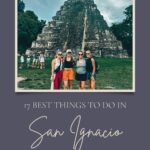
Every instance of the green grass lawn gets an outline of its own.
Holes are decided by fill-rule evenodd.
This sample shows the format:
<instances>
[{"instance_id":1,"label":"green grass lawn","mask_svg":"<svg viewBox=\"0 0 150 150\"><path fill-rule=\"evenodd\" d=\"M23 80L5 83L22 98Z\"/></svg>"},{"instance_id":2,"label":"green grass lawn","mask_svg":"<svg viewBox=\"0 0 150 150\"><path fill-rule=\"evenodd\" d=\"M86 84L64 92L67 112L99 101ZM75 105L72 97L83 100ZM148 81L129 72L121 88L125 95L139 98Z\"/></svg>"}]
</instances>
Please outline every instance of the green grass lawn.
<instances>
[{"instance_id":1,"label":"green grass lawn","mask_svg":"<svg viewBox=\"0 0 150 150\"><path fill-rule=\"evenodd\" d=\"M121 90L132 89L132 58L125 59L115 58L96 58L97 62L99 63L101 68L99 73L97 75L96 85L96 89L103 90L110 89L117 90ZM18 85L19 88L28 89L40 89L38 90L45 89L50 89L50 70L51 59L47 59L46 61L46 65L45 69L42 70L38 69L18 69L18 77L24 77L27 79L26 80L19 82ZM77 81L74 81L73 84L73 89L77 89L78 88L77 83Z\"/></svg>"}]
</instances>

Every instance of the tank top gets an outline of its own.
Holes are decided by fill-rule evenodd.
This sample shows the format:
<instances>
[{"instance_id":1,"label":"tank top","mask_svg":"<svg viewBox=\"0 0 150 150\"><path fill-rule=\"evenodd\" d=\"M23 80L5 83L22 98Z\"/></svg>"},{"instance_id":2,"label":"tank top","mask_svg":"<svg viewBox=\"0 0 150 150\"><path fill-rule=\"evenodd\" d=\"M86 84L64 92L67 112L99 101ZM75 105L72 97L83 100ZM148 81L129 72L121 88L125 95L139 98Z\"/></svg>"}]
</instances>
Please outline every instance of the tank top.
<instances>
[{"instance_id":1,"label":"tank top","mask_svg":"<svg viewBox=\"0 0 150 150\"><path fill-rule=\"evenodd\" d=\"M62 70L62 65L63 65L61 61L61 64L60 64L60 60L56 59L56 63L55 63L55 71L60 66L60 70ZM61 66L60 65L61 65Z\"/></svg>"},{"instance_id":2,"label":"tank top","mask_svg":"<svg viewBox=\"0 0 150 150\"><path fill-rule=\"evenodd\" d=\"M87 72L91 72L90 73L94 70L93 69L91 58L88 58L86 61L86 68Z\"/></svg>"},{"instance_id":3,"label":"tank top","mask_svg":"<svg viewBox=\"0 0 150 150\"><path fill-rule=\"evenodd\" d=\"M83 60L78 60L76 64L76 72L79 74L86 74L86 63L85 59L81 59Z\"/></svg>"},{"instance_id":4,"label":"tank top","mask_svg":"<svg viewBox=\"0 0 150 150\"><path fill-rule=\"evenodd\" d=\"M70 62L69 60L68 62L66 57L64 63L64 68L73 68L74 66L74 62L72 58L71 58Z\"/></svg>"}]
</instances>

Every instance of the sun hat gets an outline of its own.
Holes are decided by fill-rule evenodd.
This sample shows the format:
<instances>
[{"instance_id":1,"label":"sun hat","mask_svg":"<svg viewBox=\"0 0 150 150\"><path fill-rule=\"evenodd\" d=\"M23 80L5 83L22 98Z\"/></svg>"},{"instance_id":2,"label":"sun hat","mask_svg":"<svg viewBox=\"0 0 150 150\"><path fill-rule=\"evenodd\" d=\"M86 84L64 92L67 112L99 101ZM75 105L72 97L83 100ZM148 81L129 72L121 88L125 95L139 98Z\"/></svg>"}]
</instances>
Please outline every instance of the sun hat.
<instances>
[{"instance_id":1,"label":"sun hat","mask_svg":"<svg viewBox=\"0 0 150 150\"><path fill-rule=\"evenodd\" d=\"M67 49L66 53L72 53L71 49Z\"/></svg>"}]
</instances>

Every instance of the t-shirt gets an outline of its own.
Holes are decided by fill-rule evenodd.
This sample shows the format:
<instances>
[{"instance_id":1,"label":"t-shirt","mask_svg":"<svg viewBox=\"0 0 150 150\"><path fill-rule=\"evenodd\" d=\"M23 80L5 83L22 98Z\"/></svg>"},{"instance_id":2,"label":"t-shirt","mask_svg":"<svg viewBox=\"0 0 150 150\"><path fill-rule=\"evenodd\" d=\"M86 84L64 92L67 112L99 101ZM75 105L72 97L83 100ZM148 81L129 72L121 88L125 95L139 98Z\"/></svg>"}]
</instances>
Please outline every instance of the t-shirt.
<instances>
[{"instance_id":1,"label":"t-shirt","mask_svg":"<svg viewBox=\"0 0 150 150\"><path fill-rule=\"evenodd\" d=\"M24 56L21 56L20 59L21 63L24 63Z\"/></svg>"},{"instance_id":2,"label":"t-shirt","mask_svg":"<svg viewBox=\"0 0 150 150\"><path fill-rule=\"evenodd\" d=\"M27 63L30 63L31 58L29 57L27 57Z\"/></svg>"}]
</instances>

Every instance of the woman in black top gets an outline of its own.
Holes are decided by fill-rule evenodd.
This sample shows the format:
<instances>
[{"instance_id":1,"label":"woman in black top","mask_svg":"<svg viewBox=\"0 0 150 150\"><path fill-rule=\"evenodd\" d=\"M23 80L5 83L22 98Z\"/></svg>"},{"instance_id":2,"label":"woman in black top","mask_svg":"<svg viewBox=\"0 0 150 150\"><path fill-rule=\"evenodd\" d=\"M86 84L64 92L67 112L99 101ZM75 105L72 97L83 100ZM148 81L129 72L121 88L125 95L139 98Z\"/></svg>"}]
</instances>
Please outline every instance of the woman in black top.
<instances>
[{"instance_id":1,"label":"woman in black top","mask_svg":"<svg viewBox=\"0 0 150 150\"><path fill-rule=\"evenodd\" d=\"M94 58L91 56L91 54L90 50L87 50L86 53L87 60L86 61L86 66L87 76L87 80L89 80L89 88L93 90L95 89L95 85L96 83L95 82L96 78L95 69L96 71L96 66Z\"/></svg>"},{"instance_id":2,"label":"woman in black top","mask_svg":"<svg viewBox=\"0 0 150 150\"><path fill-rule=\"evenodd\" d=\"M74 79L74 66L75 62L72 56L72 52L69 48L66 53L66 57L64 59L64 64L63 77L64 85L64 89L72 89L72 82Z\"/></svg>"}]
</instances>

